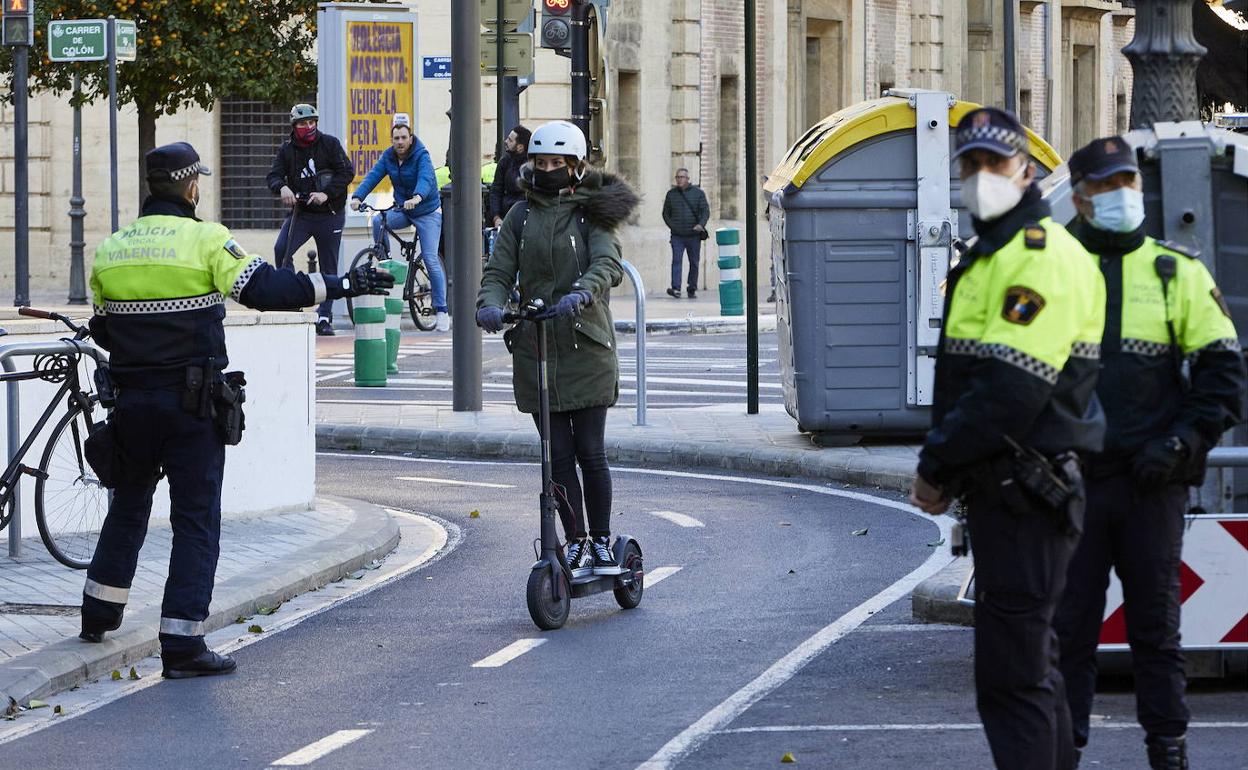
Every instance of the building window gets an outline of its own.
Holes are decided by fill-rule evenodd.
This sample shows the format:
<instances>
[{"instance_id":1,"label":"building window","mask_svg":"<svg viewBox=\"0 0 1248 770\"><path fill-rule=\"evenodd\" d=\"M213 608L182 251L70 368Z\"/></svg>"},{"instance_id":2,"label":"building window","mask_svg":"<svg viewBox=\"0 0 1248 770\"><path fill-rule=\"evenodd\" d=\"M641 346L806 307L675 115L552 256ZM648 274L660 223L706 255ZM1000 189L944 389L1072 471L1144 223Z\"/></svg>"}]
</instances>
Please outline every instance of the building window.
<instances>
[{"instance_id":1,"label":"building window","mask_svg":"<svg viewBox=\"0 0 1248 770\"><path fill-rule=\"evenodd\" d=\"M258 101L226 99L220 103L220 180L221 222L231 229L278 229L287 211L268 188L265 179L277 149L290 133L289 108Z\"/></svg>"},{"instance_id":2,"label":"building window","mask_svg":"<svg viewBox=\"0 0 1248 770\"><path fill-rule=\"evenodd\" d=\"M1127 133L1129 130L1129 124L1130 112L1126 94L1119 91L1116 95L1116 132L1120 135Z\"/></svg>"},{"instance_id":3,"label":"building window","mask_svg":"<svg viewBox=\"0 0 1248 770\"><path fill-rule=\"evenodd\" d=\"M740 186L743 125L740 119L740 106L741 97L738 78L734 76L722 76L720 80L719 100L718 153L718 188L716 196L721 219L734 219L738 217L738 200L740 196Z\"/></svg>"},{"instance_id":4,"label":"building window","mask_svg":"<svg viewBox=\"0 0 1248 770\"><path fill-rule=\"evenodd\" d=\"M1024 125L1030 128L1036 128L1036 124L1034 116L1032 112L1032 91L1029 89L1020 89L1019 94L1018 108L1019 110L1018 118Z\"/></svg>"},{"instance_id":5,"label":"building window","mask_svg":"<svg viewBox=\"0 0 1248 770\"><path fill-rule=\"evenodd\" d=\"M641 115L639 91L639 76L638 72L618 71L617 76L617 88L618 94L614 108L615 126L615 142L616 168L621 175L635 185L640 181L640 125Z\"/></svg>"}]
</instances>

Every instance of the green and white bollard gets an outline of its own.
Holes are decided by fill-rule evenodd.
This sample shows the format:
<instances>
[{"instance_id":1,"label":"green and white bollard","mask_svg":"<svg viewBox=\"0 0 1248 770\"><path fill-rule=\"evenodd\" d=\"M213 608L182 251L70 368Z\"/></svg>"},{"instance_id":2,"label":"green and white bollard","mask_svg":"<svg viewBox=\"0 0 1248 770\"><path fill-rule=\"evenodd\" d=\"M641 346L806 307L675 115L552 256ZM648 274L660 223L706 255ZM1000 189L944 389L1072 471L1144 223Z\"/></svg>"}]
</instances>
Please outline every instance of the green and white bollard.
<instances>
[{"instance_id":1,"label":"green and white bollard","mask_svg":"<svg viewBox=\"0 0 1248 770\"><path fill-rule=\"evenodd\" d=\"M386 318L385 297L378 295L363 295L353 299L353 321L355 326L354 359L355 385L363 387L381 387L387 385L387 367Z\"/></svg>"},{"instance_id":2,"label":"green and white bollard","mask_svg":"<svg viewBox=\"0 0 1248 770\"><path fill-rule=\"evenodd\" d=\"M721 306L721 316L740 316L745 314L740 252L740 231L735 228L719 228L715 233L718 252L718 267L720 272L719 295Z\"/></svg>"},{"instance_id":3,"label":"green and white bollard","mask_svg":"<svg viewBox=\"0 0 1248 770\"><path fill-rule=\"evenodd\" d=\"M387 352L387 365L386 370L388 374L397 374L399 370L397 360L401 336L400 323L405 307L403 299L403 291L408 269L407 263L391 259L380 262L377 267L390 273L394 277L395 283L384 300L386 314L385 323L385 337Z\"/></svg>"}]
</instances>

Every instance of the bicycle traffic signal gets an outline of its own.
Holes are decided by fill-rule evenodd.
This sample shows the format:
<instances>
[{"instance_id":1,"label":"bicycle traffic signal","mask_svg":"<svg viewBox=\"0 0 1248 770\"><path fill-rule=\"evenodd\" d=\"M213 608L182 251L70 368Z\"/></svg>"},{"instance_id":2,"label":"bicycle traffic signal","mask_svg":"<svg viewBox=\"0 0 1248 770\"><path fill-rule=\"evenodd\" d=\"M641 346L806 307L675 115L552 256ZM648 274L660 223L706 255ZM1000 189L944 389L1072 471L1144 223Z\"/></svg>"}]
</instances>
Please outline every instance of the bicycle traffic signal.
<instances>
[{"instance_id":1,"label":"bicycle traffic signal","mask_svg":"<svg viewBox=\"0 0 1248 770\"><path fill-rule=\"evenodd\" d=\"M541 0L542 6L541 47L563 51L571 48L572 27L571 20L573 7L582 0Z\"/></svg>"}]
</instances>

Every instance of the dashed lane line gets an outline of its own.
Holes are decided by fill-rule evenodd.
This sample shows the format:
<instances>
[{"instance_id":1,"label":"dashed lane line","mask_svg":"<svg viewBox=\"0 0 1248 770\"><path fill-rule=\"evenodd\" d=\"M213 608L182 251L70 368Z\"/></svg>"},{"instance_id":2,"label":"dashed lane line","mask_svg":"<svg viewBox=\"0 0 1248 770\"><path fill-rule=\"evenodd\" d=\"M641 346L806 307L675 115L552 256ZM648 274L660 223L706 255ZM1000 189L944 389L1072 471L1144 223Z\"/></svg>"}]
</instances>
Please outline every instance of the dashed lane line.
<instances>
[{"instance_id":1,"label":"dashed lane line","mask_svg":"<svg viewBox=\"0 0 1248 770\"><path fill-rule=\"evenodd\" d=\"M547 638L525 638L516 641L496 652L472 664L472 668L499 668L526 653L546 643Z\"/></svg>"},{"instance_id":2,"label":"dashed lane line","mask_svg":"<svg viewBox=\"0 0 1248 770\"><path fill-rule=\"evenodd\" d=\"M716 732L717 735L765 733L820 732L931 732L958 731L981 731L983 727L981 723L921 723L915 724L897 723L863 724L801 725L765 725L723 729ZM1187 725L1188 729L1241 729L1248 728L1248 722L1192 722ZM1092 729L1131 730L1140 728L1134 721L1122 721L1114 722L1094 720L1091 724Z\"/></svg>"},{"instance_id":3,"label":"dashed lane line","mask_svg":"<svg viewBox=\"0 0 1248 770\"><path fill-rule=\"evenodd\" d=\"M644 588L652 588L660 582L682 570L682 566L662 566L645 572L643 584Z\"/></svg>"},{"instance_id":4,"label":"dashed lane line","mask_svg":"<svg viewBox=\"0 0 1248 770\"><path fill-rule=\"evenodd\" d=\"M681 527L688 528L699 528L706 527L704 523L697 519L688 515L672 511L649 511L651 515L664 519Z\"/></svg>"},{"instance_id":5,"label":"dashed lane line","mask_svg":"<svg viewBox=\"0 0 1248 770\"><path fill-rule=\"evenodd\" d=\"M367 729L348 729L337 731L307 746L289 754L271 763L272 767L290 767L307 765L373 732Z\"/></svg>"}]
</instances>

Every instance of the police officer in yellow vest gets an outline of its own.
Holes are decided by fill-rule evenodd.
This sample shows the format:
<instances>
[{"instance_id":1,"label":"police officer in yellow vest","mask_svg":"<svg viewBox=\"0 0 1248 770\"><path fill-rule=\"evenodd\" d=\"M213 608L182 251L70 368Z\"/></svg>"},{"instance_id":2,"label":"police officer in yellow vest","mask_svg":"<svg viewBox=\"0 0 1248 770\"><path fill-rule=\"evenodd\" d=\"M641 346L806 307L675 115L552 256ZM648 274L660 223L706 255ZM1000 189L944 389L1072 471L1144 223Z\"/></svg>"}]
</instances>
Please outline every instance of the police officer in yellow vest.
<instances>
[{"instance_id":1,"label":"police officer in yellow vest","mask_svg":"<svg viewBox=\"0 0 1248 770\"><path fill-rule=\"evenodd\" d=\"M146 155L150 194L137 221L113 234L97 249L90 279L95 314L89 323L94 339L111 354L111 370L117 393L114 421L117 453L122 469L84 586L81 639L93 643L120 626L147 525L155 486L162 472L169 482L173 539L160 623L163 674L170 679L230 673L236 662L207 649L203 639L219 550L220 508L225 442L219 415L230 414L225 394L235 393L220 376L227 364L224 328L225 296L258 310L299 308L343 296L385 292L394 282L390 275L366 267L343 277L276 270L261 257L248 254L222 225L196 219L200 175L210 174L191 145L181 142L156 148Z\"/></svg>"},{"instance_id":2,"label":"police officer in yellow vest","mask_svg":"<svg viewBox=\"0 0 1248 770\"><path fill-rule=\"evenodd\" d=\"M1104 283L1088 253L1054 221L1035 184L1026 132L1011 114L991 107L968 112L955 131L963 202L971 213L977 240L949 272L943 328L936 370L932 428L924 442L910 501L930 514L943 513L957 496L965 500L975 560L975 677L979 712L998 768L1045 770L1074 767L1075 755L1052 620L1081 527L1083 494L1077 455L1101 449L1105 420L1094 395L1104 314Z\"/></svg>"},{"instance_id":3,"label":"police officer in yellow vest","mask_svg":"<svg viewBox=\"0 0 1248 770\"><path fill-rule=\"evenodd\" d=\"M1126 631L1132 653L1138 717L1144 729L1151 768L1178 770L1187 767L1185 737L1189 713L1184 699L1185 677L1180 641L1179 565L1189 486L1203 481L1206 455L1225 431L1242 420L1246 373L1235 327L1217 286L1195 252L1145 235L1145 204L1135 152L1120 136L1095 139L1068 159L1073 201L1079 213L1069 229L1098 260L1107 288L1106 320L1098 392L1109 422L1104 451L1092 458L1087 469L1088 499L1085 530L1068 571L1067 588L1056 619L1076 747L1087 745L1097 669L1095 655L1102 624L1110 568L1114 567L1123 585Z\"/></svg>"}]
</instances>

